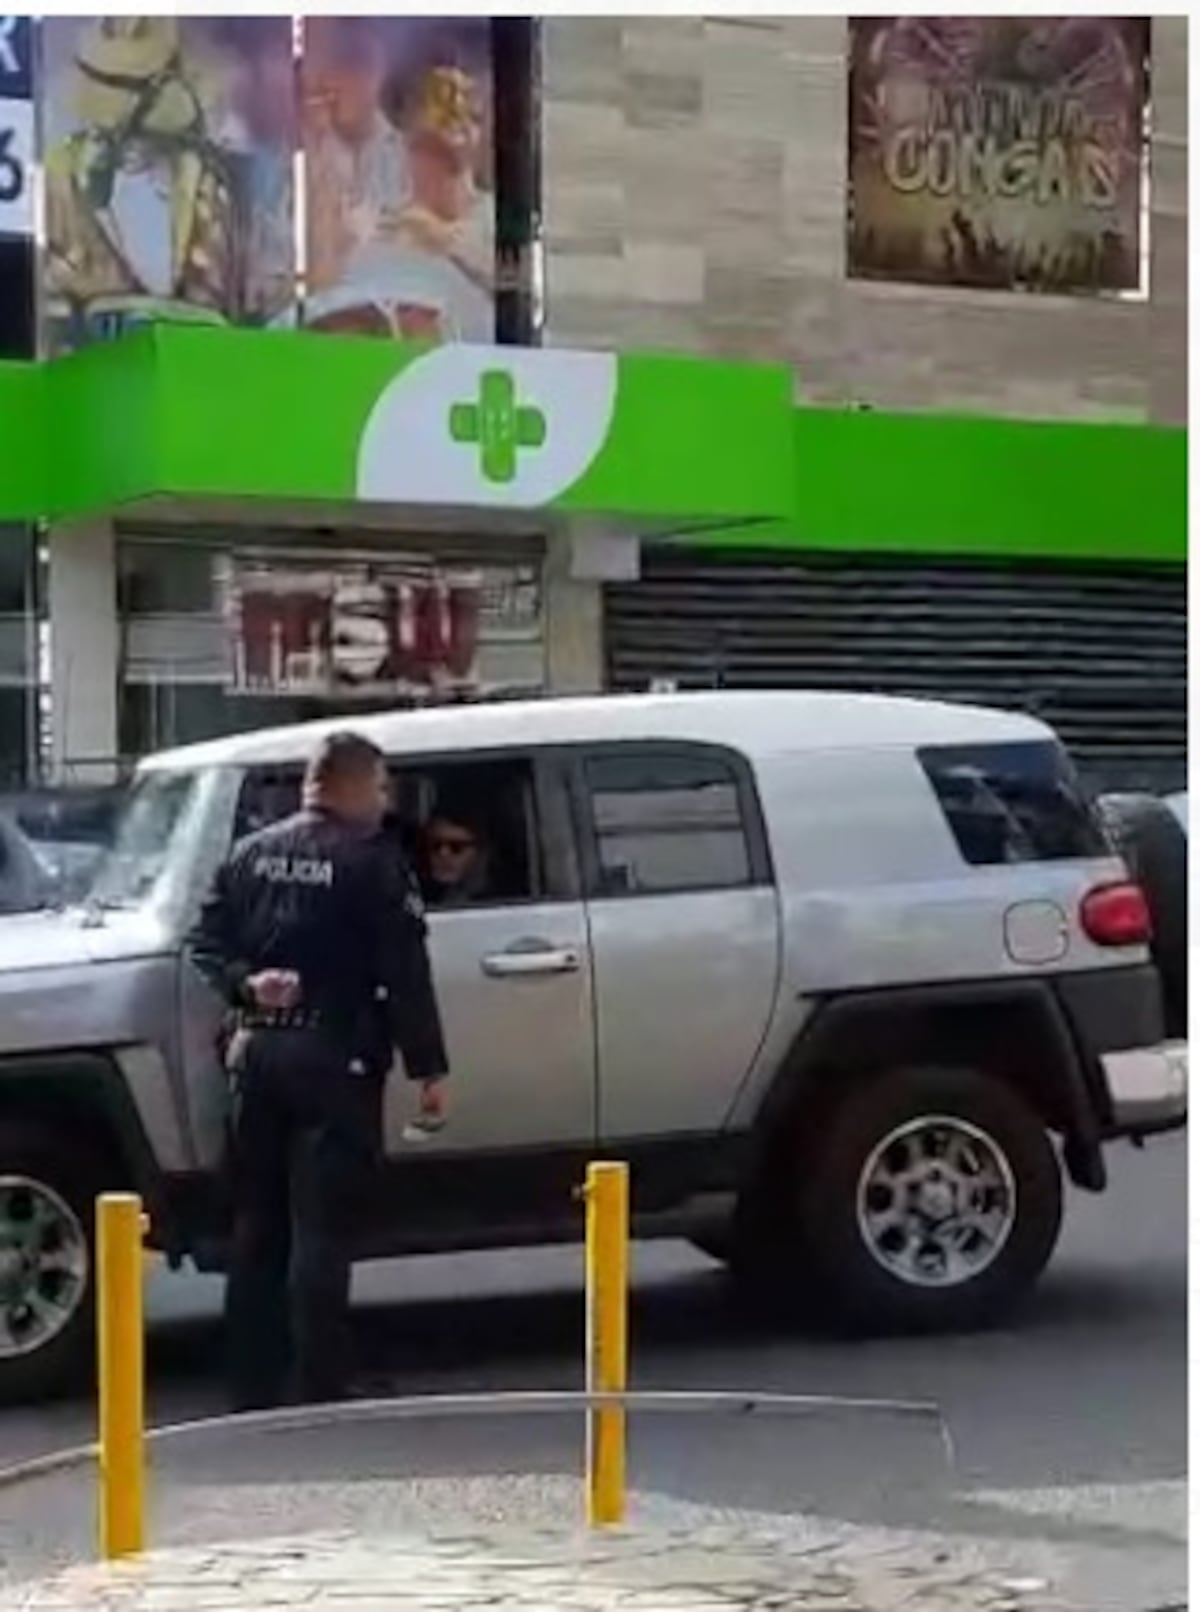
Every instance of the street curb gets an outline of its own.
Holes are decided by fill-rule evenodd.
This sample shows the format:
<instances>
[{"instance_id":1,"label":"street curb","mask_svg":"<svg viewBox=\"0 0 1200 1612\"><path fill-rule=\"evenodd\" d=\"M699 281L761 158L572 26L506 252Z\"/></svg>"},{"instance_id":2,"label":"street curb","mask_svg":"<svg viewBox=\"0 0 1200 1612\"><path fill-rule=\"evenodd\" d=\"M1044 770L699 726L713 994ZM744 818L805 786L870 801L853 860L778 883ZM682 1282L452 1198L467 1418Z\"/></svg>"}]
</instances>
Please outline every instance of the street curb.
<instances>
[{"instance_id":1,"label":"street curb","mask_svg":"<svg viewBox=\"0 0 1200 1612\"><path fill-rule=\"evenodd\" d=\"M722 1413L736 1415L812 1416L830 1412L871 1415L936 1423L948 1467L955 1466L954 1442L939 1406L932 1402L846 1396L732 1391L631 1391L616 1393L558 1390L477 1392L469 1394L396 1396L221 1416L157 1426L146 1431L145 1442L149 1446L195 1437L215 1437L228 1433L304 1431L374 1419L464 1418L519 1414L550 1415L606 1409L624 1409L633 1413L668 1414ZM0 1468L0 1490L85 1466L99 1459L98 1443L73 1447Z\"/></svg>"}]
</instances>

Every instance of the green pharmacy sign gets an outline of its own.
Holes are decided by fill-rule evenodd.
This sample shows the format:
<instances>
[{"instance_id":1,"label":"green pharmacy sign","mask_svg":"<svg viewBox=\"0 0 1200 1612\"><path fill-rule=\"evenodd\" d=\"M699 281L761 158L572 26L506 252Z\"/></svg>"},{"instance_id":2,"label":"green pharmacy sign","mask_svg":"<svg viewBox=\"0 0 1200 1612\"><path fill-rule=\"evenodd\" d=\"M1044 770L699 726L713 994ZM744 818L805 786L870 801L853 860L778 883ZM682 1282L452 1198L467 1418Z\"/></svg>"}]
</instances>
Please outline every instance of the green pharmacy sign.
<instances>
[{"instance_id":1,"label":"green pharmacy sign","mask_svg":"<svg viewBox=\"0 0 1200 1612\"><path fill-rule=\"evenodd\" d=\"M481 374L476 401L455 403L451 408L449 420L451 437L457 443L478 444L480 469L487 482L508 483L516 478L520 449L539 449L546 441L546 416L537 406L518 404L515 383L510 373L491 368Z\"/></svg>"}]
</instances>

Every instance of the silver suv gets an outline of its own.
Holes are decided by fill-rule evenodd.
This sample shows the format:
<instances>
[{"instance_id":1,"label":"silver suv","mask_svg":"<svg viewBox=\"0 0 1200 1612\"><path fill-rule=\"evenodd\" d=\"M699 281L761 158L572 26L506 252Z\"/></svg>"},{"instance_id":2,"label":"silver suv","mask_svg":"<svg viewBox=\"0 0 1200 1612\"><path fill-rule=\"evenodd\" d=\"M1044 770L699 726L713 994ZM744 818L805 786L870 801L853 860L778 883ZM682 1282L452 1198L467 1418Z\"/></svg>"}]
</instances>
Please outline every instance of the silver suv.
<instances>
[{"instance_id":1,"label":"silver suv","mask_svg":"<svg viewBox=\"0 0 1200 1612\"><path fill-rule=\"evenodd\" d=\"M724 1259L747 1286L823 1321L876 1329L955 1328L980 1323L1011 1305L1046 1265L1059 1231L1063 1175L1092 1192L1105 1186L1104 1142L1185 1122L1186 1049L1165 1044L1145 903L1079 792L1061 746L1039 722L985 710L843 695L772 693L596 698L379 715L355 721L392 759L398 797L393 831L413 847L444 800L469 798L487 817L489 876L466 903L431 913L431 945L455 1077L452 1124L418 1146L406 1141L405 1082L392 1081L388 1162L362 1242L362 1257L575 1239L581 1230L575 1191L586 1159L598 1151L631 1161L638 1235L688 1235ZM82 911L11 918L0 926L0 1394L33 1395L63 1384L90 1355L91 1201L103 1188L135 1187L151 1205L153 1243L173 1260L220 1267L224 1083L213 1049L219 1010L180 949L212 871L237 837L295 808L302 765L324 723L239 736L154 757L141 766L113 847Z\"/></svg>"}]
</instances>

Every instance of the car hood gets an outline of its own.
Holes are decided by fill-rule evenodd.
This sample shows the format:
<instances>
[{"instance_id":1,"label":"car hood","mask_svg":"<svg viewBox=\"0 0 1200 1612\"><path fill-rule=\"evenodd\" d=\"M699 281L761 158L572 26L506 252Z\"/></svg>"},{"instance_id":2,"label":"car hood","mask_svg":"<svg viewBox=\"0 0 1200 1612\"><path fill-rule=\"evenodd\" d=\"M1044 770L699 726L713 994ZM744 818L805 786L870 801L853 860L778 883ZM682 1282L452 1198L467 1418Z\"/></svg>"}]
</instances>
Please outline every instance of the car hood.
<instances>
[{"instance_id":1,"label":"car hood","mask_svg":"<svg viewBox=\"0 0 1200 1612\"><path fill-rule=\"evenodd\" d=\"M93 914L77 908L63 911L44 911L0 917L0 973L24 972L93 963L102 963L170 953L175 948L166 926L153 913L116 911Z\"/></svg>"}]
</instances>

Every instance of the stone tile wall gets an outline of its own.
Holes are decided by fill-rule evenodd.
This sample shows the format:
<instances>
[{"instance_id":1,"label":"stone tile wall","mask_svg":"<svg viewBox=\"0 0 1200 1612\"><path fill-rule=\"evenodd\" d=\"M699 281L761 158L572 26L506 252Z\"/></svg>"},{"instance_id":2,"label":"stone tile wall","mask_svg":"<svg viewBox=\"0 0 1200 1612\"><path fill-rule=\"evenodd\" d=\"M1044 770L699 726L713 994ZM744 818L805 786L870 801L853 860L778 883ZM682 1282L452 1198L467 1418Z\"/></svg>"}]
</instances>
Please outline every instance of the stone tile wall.
<instances>
[{"instance_id":1,"label":"stone tile wall","mask_svg":"<svg viewBox=\"0 0 1200 1612\"><path fill-rule=\"evenodd\" d=\"M1154 19L1151 297L1136 303L850 282L845 276L846 25L844 17L728 18L547 18L544 35L544 175L548 341L562 344L678 350L792 361L800 399L821 403L969 410L998 414L1184 422L1186 415L1187 19Z\"/></svg>"}]
</instances>

